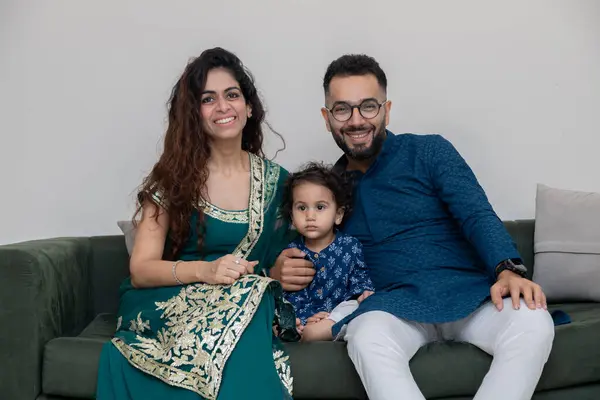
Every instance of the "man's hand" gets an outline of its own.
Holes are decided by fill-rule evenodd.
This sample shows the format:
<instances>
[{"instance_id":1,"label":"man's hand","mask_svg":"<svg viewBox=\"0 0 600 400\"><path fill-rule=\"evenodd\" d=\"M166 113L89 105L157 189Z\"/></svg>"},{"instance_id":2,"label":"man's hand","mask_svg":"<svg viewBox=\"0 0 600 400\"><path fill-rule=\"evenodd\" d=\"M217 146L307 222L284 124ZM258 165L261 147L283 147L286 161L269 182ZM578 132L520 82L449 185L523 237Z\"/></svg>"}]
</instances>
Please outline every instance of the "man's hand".
<instances>
[{"instance_id":1,"label":"man's hand","mask_svg":"<svg viewBox=\"0 0 600 400\"><path fill-rule=\"evenodd\" d=\"M497 281L491 288L491 298L497 309L501 311L503 308L503 298L509 294L511 296L514 309L519 309L520 305L520 298L521 294L530 309L542 308L547 309L547 304L546 297L539 285L518 275L511 271L505 270L499 274Z\"/></svg>"},{"instance_id":2,"label":"man's hand","mask_svg":"<svg viewBox=\"0 0 600 400\"><path fill-rule=\"evenodd\" d=\"M281 252L270 272L270 277L281 282L283 289L287 291L299 291L306 287L311 283L316 272L311 261L304 259L305 254L297 248L288 248Z\"/></svg>"},{"instance_id":3,"label":"man's hand","mask_svg":"<svg viewBox=\"0 0 600 400\"><path fill-rule=\"evenodd\" d=\"M374 293L373 291L366 290L358 297L357 301L359 304Z\"/></svg>"}]
</instances>

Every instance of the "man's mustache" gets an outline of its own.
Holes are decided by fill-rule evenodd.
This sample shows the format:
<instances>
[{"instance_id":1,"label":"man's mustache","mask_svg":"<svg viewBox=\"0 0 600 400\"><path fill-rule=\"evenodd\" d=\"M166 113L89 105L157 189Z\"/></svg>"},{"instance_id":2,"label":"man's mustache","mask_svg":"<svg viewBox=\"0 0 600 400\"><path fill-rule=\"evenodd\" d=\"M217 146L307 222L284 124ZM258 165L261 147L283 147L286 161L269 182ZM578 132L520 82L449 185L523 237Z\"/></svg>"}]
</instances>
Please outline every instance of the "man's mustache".
<instances>
[{"instance_id":1,"label":"man's mustache","mask_svg":"<svg viewBox=\"0 0 600 400\"><path fill-rule=\"evenodd\" d=\"M358 132L372 129L375 128L371 125L361 125L359 126L352 126L342 129L341 128L341 133L345 134L348 133Z\"/></svg>"}]
</instances>

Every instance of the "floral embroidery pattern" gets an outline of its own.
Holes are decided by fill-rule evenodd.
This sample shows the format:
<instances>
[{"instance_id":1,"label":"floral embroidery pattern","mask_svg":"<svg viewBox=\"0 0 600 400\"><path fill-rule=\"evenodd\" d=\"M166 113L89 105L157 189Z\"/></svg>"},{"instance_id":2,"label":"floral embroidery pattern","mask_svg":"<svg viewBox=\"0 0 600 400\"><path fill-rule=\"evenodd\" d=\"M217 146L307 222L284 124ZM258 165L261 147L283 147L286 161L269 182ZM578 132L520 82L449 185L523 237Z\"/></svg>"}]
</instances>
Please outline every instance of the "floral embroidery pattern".
<instances>
[{"instance_id":1,"label":"floral embroidery pattern","mask_svg":"<svg viewBox=\"0 0 600 400\"><path fill-rule=\"evenodd\" d=\"M130 321L130 330L139 334L143 333L146 329L150 331L150 325L149 320L143 321L142 320L141 316L141 312L139 312L135 320Z\"/></svg>"},{"instance_id":2,"label":"floral embroidery pattern","mask_svg":"<svg viewBox=\"0 0 600 400\"><path fill-rule=\"evenodd\" d=\"M144 336L138 333L135 342L128 346L121 338L114 338L113 342L123 355L138 368L170 384L191 390L208 399L216 399L217 397L224 367L242 333L252 319L260 303L262 297L272 279L248 274L231 285L192 284L181 288L179 294L164 302L156 302L157 310L163 311L160 319L164 320L164 326L158 330L156 335ZM292 381L288 358L284 353L275 351L274 358L283 384L291 389ZM139 321L134 321L137 328Z\"/></svg>"}]
</instances>

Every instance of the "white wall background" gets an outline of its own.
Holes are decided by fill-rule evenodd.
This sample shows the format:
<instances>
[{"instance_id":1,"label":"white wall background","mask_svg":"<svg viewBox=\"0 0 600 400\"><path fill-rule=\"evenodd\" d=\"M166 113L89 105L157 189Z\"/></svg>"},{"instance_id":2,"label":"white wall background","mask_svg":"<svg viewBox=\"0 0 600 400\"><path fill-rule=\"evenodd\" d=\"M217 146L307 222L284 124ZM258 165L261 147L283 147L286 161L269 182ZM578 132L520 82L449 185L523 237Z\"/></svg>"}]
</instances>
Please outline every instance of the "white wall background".
<instances>
[{"instance_id":1,"label":"white wall background","mask_svg":"<svg viewBox=\"0 0 600 400\"><path fill-rule=\"evenodd\" d=\"M268 107L270 121L285 137L288 149L276 159L289 170L310 159L335 160L340 153L323 126L319 110L323 102L322 77L328 62L346 52L365 52L377 58L389 77L389 97L393 102L390 129L396 132L442 133L454 143L473 168L502 219L534 217L536 182L572 189L600 191L600 1L588 0L437 1L241 0L215 1L105 0L0 0L0 243L64 235L118 234L116 220L131 218L134 191L156 159L165 125L166 103L171 88L189 58L216 44L236 52L253 72ZM280 144L275 138L268 143L271 156Z\"/></svg>"}]
</instances>

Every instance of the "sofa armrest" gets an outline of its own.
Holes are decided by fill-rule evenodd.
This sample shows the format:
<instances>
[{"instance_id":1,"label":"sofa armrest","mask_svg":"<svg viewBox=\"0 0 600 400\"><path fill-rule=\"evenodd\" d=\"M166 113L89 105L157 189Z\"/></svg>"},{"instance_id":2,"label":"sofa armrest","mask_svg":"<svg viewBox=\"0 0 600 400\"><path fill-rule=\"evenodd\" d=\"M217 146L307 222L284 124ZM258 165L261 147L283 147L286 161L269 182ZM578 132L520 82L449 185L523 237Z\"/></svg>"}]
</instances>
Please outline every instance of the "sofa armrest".
<instances>
[{"instance_id":1,"label":"sofa armrest","mask_svg":"<svg viewBox=\"0 0 600 400\"><path fill-rule=\"evenodd\" d=\"M18 400L34 400L41 390L41 369L44 345L51 339L61 336L75 335L82 330L91 319L91 291L89 267L90 247L89 238L57 238L0 246L0 365L3 371L0 375L0 392L3 398Z\"/></svg>"}]
</instances>

